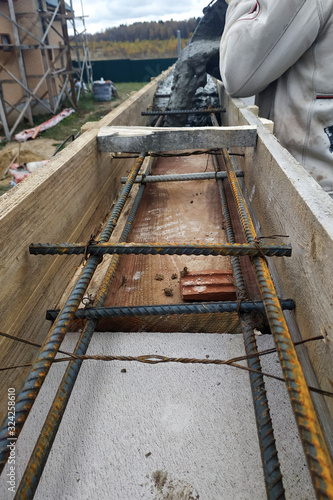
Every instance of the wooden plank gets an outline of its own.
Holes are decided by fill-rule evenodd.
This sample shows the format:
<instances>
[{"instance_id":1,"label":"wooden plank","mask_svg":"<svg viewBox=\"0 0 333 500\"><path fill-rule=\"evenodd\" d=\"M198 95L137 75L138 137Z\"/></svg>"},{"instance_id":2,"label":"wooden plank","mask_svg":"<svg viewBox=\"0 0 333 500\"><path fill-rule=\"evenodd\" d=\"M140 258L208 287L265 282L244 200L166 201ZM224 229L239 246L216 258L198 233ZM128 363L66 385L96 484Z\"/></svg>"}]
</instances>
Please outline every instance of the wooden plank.
<instances>
[{"instance_id":1,"label":"wooden plank","mask_svg":"<svg viewBox=\"0 0 333 500\"><path fill-rule=\"evenodd\" d=\"M256 144L257 130L257 126L215 127L203 127L183 128L173 127L168 128L158 127L154 128L150 127L103 127L98 134L98 147L101 152L127 152L160 151L211 148L238 147L254 147Z\"/></svg>"},{"instance_id":2,"label":"wooden plank","mask_svg":"<svg viewBox=\"0 0 333 500\"><path fill-rule=\"evenodd\" d=\"M332 351L333 333L332 308L333 300L333 268L332 264L333 246L333 203L329 196L306 171L280 144L276 139L240 99L231 99L224 93L222 102L226 110L225 123L258 125L258 142L254 152L248 155L245 150L238 151L246 154L244 158L237 158L237 162L244 171L244 181L256 220L259 235L286 234L293 249L292 258L270 259L270 268L273 273L279 296L295 299L296 306L295 312L286 315L296 319L300 332L291 328L291 334L294 341L310 338L320 333L324 336L324 340L308 343L306 348L297 350L305 365L304 372L310 385L317 385L316 375L322 389L331 391L333 376ZM319 416L326 419L326 428L333 424L331 419L325 417L325 410L320 401L323 397L312 394L313 399L319 407ZM333 405L332 398L325 399L333 416ZM331 450L333 450L332 430L325 434L331 438ZM309 353L313 368L307 359Z\"/></svg>"},{"instance_id":3,"label":"wooden plank","mask_svg":"<svg viewBox=\"0 0 333 500\"><path fill-rule=\"evenodd\" d=\"M204 181L189 181L185 183L152 183L147 185L130 233L128 241L137 242L159 241L164 242L201 242L206 243L217 241L226 242L225 232L222 228L223 223L218 188L214 179ZM105 302L105 306L174 304L183 302L181 294L181 273L185 267L190 271L201 271L206 269L231 270L230 258L218 256L193 256L130 255L121 257L112 286ZM186 317L172 316L129 318L119 318L100 321L98 329L129 331L155 331L220 332L237 333L241 330L237 315L187 315ZM213 171L212 158L206 155L172 158L159 158L154 163L152 175L169 174L175 170L179 173Z\"/></svg>"},{"instance_id":4,"label":"wooden plank","mask_svg":"<svg viewBox=\"0 0 333 500\"><path fill-rule=\"evenodd\" d=\"M80 136L64 150L49 161L48 165L38 170L21 183L0 198L0 231L3 236L0 248L1 265L0 282L0 331L42 344L50 325L45 319L45 312L49 307L57 304L81 259L56 257L35 258L28 253L29 244L34 241L88 241L91 234L98 232L100 226L122 186L120 180L134 164L134 160L112 160L109 155L101 155L98 150L96 141L97 129L91 129ZM150 103L158 83L158 78L131 97L124 103L101 120L101 125L136 123L140 126L146 119L141 117L141 109L146 107ZM37 350L7 339L0 338L0 366L9 366L32 362ZM18 369L0 373L0 419L5 407L5 395L8 387L20 388L24 379L26 370Z\"/></svg>"}]
</instances>

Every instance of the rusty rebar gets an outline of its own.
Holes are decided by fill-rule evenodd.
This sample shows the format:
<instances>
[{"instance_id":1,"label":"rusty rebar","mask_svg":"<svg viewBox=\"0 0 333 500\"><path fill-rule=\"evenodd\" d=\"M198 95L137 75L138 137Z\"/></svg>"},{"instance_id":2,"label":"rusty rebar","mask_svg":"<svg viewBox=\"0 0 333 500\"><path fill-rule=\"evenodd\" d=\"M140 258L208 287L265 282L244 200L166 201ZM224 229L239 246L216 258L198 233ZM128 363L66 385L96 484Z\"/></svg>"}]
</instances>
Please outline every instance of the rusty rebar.
<instances>
[{"instance_id":1,"label":"rusty rebar","mask_svg":"<svg viewBox=\"0 0 333 500\"><path fill-rule=\"evenodd\" d=\"M277 350L291 403L294 413L315 491L318 498L327 499L333 499L333 468L332 459L329 453L307 385L302 368L298 359L276 292L266 261L262 256L254 256L251 260L255 270L266 312ZM223 157L233 194L242 223L243 229L248 243L253 244L257 237L253 224L229 155L226 150L222 150Z\"/></svg>"},{"instance_id":2,"label":"rusty rebar","mask_svg":"<svg viewBox=\"0 0 333 500\"><path fill-rule=\"evenodd\" d=\"M22 388L17 395L16 404L16 426L15 437L18 437L41 388L45 380L47 374L57 353L61 343L77 310L93 274L101 260L101 256L93 256L88 259L85 265L57 319L48 333L43 345L26 379ZM101 234L100 241L102 244L108 241L115 227L145 157L143 152L140 157L136 162L128 179L127 183L124 187L107 223ZM5 464L9 453L8 442L8 417L6 417L0 429L0 472Z\"/></svg>"}]
</instances>

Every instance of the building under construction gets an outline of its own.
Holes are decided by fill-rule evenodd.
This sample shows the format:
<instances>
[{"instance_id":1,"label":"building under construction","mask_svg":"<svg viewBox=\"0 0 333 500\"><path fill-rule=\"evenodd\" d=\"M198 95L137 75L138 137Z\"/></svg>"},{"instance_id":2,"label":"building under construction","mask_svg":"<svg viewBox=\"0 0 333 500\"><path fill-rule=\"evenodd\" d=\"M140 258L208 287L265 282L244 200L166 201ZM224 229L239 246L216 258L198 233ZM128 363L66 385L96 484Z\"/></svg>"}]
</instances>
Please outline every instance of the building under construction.
<instances>
[{"instance_id":1,"label":"building under construction","mask_svg":"<svg viewBox=\"0 0 333 500\"><path fill-rule=\"evenodd\" d=\"M46 113L56 114L60 108L63 98L68 98L74 108L76 104L74 78L82 82L83 70L87 71L89 82L91 78L91 68L85 36L85 27L80 35L76 28L76 20L84 24L84 17L75 18L71 0L68 4L61 0L9 0L0 2L0 120L7 140L11 139L18 125L25 119L33 126L33 116L37 114ZM78 69L74 72L72 66L72 56L74 52L78 63ZM83 50L83 57L81 61L79 54L79 42ZM69 27L74 34L71 43L68 32Z\"/></svg>"}]
</instances>

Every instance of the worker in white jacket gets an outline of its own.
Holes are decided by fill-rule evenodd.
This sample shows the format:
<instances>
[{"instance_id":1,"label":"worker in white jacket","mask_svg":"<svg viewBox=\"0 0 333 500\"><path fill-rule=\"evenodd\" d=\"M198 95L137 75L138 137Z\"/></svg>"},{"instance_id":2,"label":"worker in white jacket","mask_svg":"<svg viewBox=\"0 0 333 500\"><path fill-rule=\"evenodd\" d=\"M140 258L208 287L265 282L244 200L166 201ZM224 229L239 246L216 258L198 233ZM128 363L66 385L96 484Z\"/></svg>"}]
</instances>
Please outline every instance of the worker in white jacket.
<instances>
[{"instance_id":1,"label":"worker in white jacket","mask_svg":"<svg viewBox=\"0 0 333 500\"><path fill-rule=\"evenodd\" d=\"M261 116L271 119L275 122L275 133L279 140L328 193L333 194L333 0L229 0L225 26L220 49L220 72L227 92L233 97L246 97L258 94L258 103Z\"/></svg>"}]
</instances>

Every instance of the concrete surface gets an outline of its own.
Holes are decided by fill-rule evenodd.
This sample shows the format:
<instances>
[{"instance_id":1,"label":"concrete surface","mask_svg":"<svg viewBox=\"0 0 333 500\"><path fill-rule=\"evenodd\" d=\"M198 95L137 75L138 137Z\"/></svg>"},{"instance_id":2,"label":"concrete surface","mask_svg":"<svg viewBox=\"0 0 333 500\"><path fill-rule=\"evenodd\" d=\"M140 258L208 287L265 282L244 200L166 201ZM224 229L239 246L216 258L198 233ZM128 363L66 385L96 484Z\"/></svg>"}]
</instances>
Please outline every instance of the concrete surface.
<instances>
[{"instance_id":1,"label":"concrete surface","mask_svg":"<svg viewBox=\"0 0 333 500\"><path fill-rule=\"evenodd\" d=\"M35 496L36 500L86 500L90 499L109 500L151 499L200 500L258 500L266 498L248 375L245 371L230 367L209 365L184 365L172 363L156 365L120 362L85 361L83 365ZM168 356L176 356L226 359L244 353L242 335L232 335L173 333L96 333L91 343L89 354L112 354L135 355L159 353ZM267 384L284 479L288 499L313 500L314 496L293 417L290 413L286 390L280 382L269 379ZM62 363L53 366L50 372L17 443L17 486L65 367ZM263 369L277 373L280 367L274 354L263 358ZM5 474L0 478L0 498L6 500L12 499L15 495L7 490ZM62 346L66 350L72 349L78 334L68 334ZM260 348L271 347L272 339L266 336L259 338Z\"/></svg>"}]
</instances>

